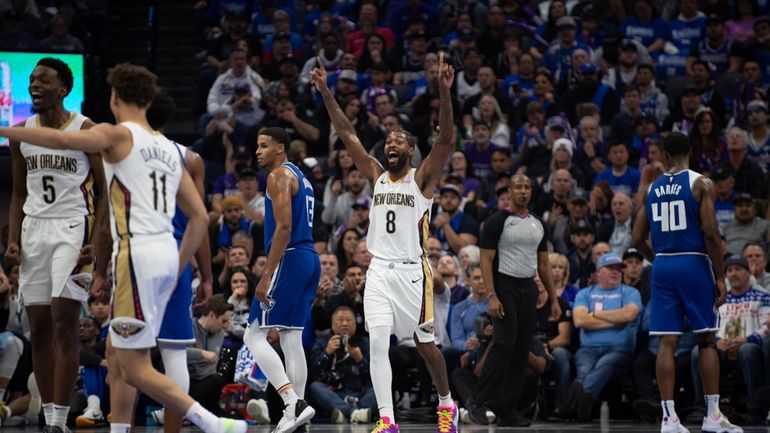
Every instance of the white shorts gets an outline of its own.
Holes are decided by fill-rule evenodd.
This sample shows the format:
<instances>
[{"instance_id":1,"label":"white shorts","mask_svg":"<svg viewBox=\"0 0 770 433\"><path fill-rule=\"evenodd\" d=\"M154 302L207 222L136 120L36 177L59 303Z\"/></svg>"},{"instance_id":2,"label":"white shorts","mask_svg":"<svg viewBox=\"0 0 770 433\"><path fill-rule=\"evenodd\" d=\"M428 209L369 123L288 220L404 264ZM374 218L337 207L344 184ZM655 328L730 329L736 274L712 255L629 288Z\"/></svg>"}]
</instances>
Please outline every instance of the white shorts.
<instances>
[{"instance_id":1,"label":"white shorts","mask_svg":"<svg viewBox=\"0 0 770 433\"><path fill-rule=\"evenodd\" d=\"M433 278L430 264L425 258L419 263L410 263L389 261L373 258L367 273L364 295L364 312L367 330L379 326L388 326L399 339L411 337L417 335L419 342L426 343L434 341L433 326Z\"/></svg>"},{"instance_id":2,"label":"white shorts","mask_svg":"<svg viewBox=\"0 0 770 433\"><path fill-rule=\"evenodd\" d=\"M171 234L164 236L133 237L114 243L112 256L113 272L112 318L109 330L113 347L123 349L144 349L154 347L159 333L168 302L176 286L179 264L177 244Z\"/></svg>"},{"instance_id":3,"label":"white shorts","mask_svg":"<svg viewBox=\"0 0 770 433\"><path fill-rule=\"evenodd\" d=\"M26 216L22 222L20 239L21 243L21 260L19 280L21 296L25 305L51 305L51 298L64 298L86 303L89 294L92 266L78 267L77 262L80 249L88 243L93 223L93 216L65 218L41 218Z\"/></svg>"}]
</instances>

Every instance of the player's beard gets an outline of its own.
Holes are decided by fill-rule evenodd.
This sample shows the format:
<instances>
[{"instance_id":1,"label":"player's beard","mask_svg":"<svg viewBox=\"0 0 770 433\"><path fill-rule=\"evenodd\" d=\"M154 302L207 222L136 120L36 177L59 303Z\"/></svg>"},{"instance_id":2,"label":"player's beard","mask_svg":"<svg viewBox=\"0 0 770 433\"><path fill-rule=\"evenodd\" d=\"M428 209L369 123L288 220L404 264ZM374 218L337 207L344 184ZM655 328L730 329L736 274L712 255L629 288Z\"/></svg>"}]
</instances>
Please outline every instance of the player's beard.
<instances>
[{"instance_id":1,"label":"player's beard","mask_svg":"<svg viewBox=\"0 0 770 433\"><path fill-rule=\"evenodd\" d=\"M388 163L388 171L391 173L400 173L408 162L409 158L409 154L400 154L397 161L393 164Z\"/></svg>"}]
</instances>

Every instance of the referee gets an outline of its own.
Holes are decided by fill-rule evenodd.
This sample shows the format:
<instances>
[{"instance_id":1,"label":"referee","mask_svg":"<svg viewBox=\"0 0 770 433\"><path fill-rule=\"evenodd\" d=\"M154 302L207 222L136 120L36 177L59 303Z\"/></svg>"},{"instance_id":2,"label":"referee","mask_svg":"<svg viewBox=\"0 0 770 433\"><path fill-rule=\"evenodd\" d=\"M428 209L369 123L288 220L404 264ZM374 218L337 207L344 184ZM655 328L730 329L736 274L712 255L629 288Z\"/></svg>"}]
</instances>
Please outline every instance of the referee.
<instances>
[{"instance_id":1,"label":"referee","mask_svg":"<svg viewBox=\"0 0 770 433\"><path fill-rule=\"evenodd\" d=\"M498 415L497 427L518 427L529 426L529 422L519 417L515 412L521 392L523 373L526 367L536 320L536 304L539 292L534 278L538 273L552 301L551 320L557 320L562 315L551 282L551 270L548 259L547 236L544 223L537 217L529 213L528 208L532 193L531 180L525 175L514 175L509 190L513 201L512 210L502 209L489 218L485 224L480 238L481 258L480 265L489 296L489 312L492 317L494 330L492 347L489 351L468 409L472 421L479 424L487 424L484 408L489 407Z\"/></svg>"}]
</instances>

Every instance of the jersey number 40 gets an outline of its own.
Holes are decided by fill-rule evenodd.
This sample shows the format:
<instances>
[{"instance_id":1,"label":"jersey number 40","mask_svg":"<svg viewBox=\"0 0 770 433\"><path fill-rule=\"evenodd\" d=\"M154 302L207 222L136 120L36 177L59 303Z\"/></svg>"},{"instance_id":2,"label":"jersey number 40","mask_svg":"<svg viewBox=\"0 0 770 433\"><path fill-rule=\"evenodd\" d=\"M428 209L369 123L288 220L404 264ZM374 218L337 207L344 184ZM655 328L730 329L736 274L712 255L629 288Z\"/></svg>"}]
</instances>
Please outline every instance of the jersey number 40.
<instances>
[{"instance_id":1,"label":"jersey number 40","mask_svg":"<svg viewBox=\"0 0 770 433\"><path fill-rule=\"evenodd\" d=\"M684 200L676 200L676 201L657 203L651 203L652 217L653 222L661 223L661 231L664 232L687 230L687 225L685 205Z\"/></svg>"}]
</instances>

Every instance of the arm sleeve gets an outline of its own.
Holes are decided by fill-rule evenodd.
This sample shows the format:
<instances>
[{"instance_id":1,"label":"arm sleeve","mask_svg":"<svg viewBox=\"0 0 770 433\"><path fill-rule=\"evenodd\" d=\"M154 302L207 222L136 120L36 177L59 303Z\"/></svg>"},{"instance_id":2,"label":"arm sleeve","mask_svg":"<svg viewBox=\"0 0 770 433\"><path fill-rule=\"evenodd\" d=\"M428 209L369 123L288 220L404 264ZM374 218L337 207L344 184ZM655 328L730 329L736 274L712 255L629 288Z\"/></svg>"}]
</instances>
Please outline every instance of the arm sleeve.
<instances>
[{"instance_id":1,"label":"arm sleeve","mask_svg":"<svg viewBox=\"0 0 770 433\"><path fill-rule=\"evenodd\" d=\"M548 243L547 241L550 237L549 229L547 224L539 217L533 214L534 217L538 219L543 228L543 236L538 246L537 251L540 252L548 252Z\"/></svg>"},{"instance_id":2,"label":"arm sleeve","mask_svg":"<svg viewBox=\"0 0 770 433\"><path fill-rule=\"evenodd\" d=\"M503 230L505 220L509 214L502 209L490 217L486 222L479 241L479 247L485 249L497 249L497 245Z\"/></svg>"}]
</instances>

